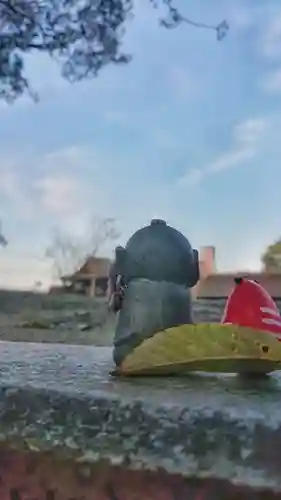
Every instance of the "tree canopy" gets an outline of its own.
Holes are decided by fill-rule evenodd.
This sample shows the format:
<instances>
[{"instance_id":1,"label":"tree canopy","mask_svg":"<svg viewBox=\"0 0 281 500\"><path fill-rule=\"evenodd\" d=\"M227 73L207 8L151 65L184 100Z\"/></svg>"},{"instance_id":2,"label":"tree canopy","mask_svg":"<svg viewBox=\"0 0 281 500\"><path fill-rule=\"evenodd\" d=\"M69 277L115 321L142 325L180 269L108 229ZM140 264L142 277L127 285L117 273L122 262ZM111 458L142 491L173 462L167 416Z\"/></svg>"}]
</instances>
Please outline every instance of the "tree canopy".
<instances>
[{"instance_id":1,"label":"tree canopy","mask_svg":"<svg viewBox=\"0 0 281 500\"><path fill-rule=\"evenodd\" d=\"M272 244L267 247L263 255L262 256L262 260L263 266L265 271L272 272L281 272L281 237Z\"/></svg>"},{"instance_id":2,"label":"tree canopy","mask_svg":"<svg viewBox=\"0 0 281 500\"><path fill-rule=\"evenodd\" d=\"M110 63L117 64L124 64L130 61L131 56L123 52L121 44L125 23L128 18L133 12L133 0L0 0L0 16L1 22L0 45L0 98L12 102L27 91L35 100L37 96L30 85L24 71L24 56L33 51L48 53L52 57L62 66L62 76L73 82L97 76L102 68ZM167 17L160 20L160 25L166 28L172 28L184 23L200 28L215 30L217 34L217 39L221 40L229 29L226 20L215 26L193 21L180 13L172 4L172 0L147 0L156 8L160 3L164 4L167 10Z\"/></svg>"}]
</instances>

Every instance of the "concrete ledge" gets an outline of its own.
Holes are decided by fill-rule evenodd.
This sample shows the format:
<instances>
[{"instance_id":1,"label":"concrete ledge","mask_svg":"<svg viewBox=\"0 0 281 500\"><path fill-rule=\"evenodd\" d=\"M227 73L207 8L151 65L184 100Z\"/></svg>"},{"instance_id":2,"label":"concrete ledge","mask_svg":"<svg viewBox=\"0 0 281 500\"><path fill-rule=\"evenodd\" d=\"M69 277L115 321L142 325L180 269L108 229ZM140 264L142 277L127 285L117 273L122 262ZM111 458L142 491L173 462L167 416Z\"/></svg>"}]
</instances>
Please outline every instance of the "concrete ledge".
<instances>
[{"instance_id":1,"label":"concrete ledge","mask_svg":"<svg viewBox=\"0 0 281 500\"><path fill-rule=\"evenodd\" d=\"M76 464L83 464L113 466L138 471L151 471L155 473L161 469L170 474L178 474L185 478L224 480L254 488L269 488L281 493L281 414L280 410L281 390L280 376L276 375L263 380L244 381L234 376L194 376L183 379L153 379L115 380L108 375L111 368L111 350L106 348L91 348L83 346L72 346L8 343L2 342L0 348L0 444L6 449L39 453L50 453Z\"/></svg>"}]
</instances>

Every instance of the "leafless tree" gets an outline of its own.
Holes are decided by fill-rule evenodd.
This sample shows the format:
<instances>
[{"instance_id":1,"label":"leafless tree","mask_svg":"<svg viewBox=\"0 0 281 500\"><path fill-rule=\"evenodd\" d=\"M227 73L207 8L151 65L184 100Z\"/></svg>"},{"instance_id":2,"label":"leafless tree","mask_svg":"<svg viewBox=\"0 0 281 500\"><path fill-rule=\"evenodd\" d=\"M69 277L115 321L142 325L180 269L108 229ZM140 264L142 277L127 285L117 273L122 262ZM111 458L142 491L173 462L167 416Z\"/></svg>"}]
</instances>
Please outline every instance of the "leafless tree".
<instances>
[{"instance_id":1,"label":"leafless tree","mask_svg":"<svg viewBox=\"0 0 281 500\"><path fill-rule=\"evenodd\" d=\"M31 88L24 71L24 55L33 52L47 53L57 61L62 67L62 76L73 82L97 76L102 68L111 63L116 64L123 64L129 62L131 58L130 54L124 53L121 48L122 37L126 20L133 14L133 0L0 0L0 97L12 102L27 91L35 100L39 97ZM166 28L173 28L183 23L200 28L215 30L219 41L224 37L228 29L228 25L226 21L214 26L194 21L183 15L172 5L172 0L147 0L155 7L163 3L167 10L167 17L160 20L160 25Z\"/></svg>"},{"instance_id":2,"label":"leafless tree","mask_svg":"<svg viewBox=\"0 0 281 500\"><path fill-rule=\"evenodd\" d=\"M119 233L117 229L117 223L115 219L94 216L92 221L88 230L84 238L76 238L68 234L61 231L55 231L52 237L52 241L46 252L46 257L52 260L54 273L56 278L69 275L76 271L86 260L89 256L95 256L102 251L107 243L112 243L119 237Z\"/></svg>"},{"instance_id":3,"label":"leafless tree","mask_svg":"<svg viewBox=\"0 0 281 500\"><path fill-rule=\"evenodd\" d=\"M8 245L8 242L3 233L2 228L2 223L0 220L0 246L5 247Z\"/></svg>"}]
</instances>

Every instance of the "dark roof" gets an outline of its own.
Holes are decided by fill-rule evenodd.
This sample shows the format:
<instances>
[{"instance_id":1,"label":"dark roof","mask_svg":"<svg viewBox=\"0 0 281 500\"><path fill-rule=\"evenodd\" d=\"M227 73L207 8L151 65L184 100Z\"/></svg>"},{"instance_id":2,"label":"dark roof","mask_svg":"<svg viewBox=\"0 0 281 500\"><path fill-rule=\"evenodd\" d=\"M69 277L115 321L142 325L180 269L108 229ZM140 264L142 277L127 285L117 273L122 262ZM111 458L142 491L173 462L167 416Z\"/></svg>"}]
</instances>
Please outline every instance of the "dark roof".
<instances>
[{"instance_id":1,"label":"dark roof","mask_svg":"<svg viewBox=\"0 0 281 500\"><path fill-rule=\"evenodd\" d=\"M104 277L109 275L109 271L110 269L111 263L110 259L107 258L91 256L86 261L81 267L79 270L74 273L74 276L85 275L94 275L97 277Z\"/></svg>"}]
</instances>

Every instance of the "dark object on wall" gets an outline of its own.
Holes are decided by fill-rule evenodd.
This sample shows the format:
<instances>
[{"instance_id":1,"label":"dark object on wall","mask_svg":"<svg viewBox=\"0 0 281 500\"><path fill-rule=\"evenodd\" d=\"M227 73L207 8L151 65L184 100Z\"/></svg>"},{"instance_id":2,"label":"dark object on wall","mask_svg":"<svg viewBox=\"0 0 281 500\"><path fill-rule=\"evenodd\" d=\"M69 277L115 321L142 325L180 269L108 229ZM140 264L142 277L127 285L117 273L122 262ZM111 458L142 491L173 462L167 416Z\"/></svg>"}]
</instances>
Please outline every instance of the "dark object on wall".
<instances>
[{"instance_id":1,"label":"dark object on wall","mask_svg":"<svg viewBox=\"0 0 281 500\"><path fill-rule=\"evenodd\" d=\"M120 309L114 339L114 360L117 365L137 346L144 340L159 331L175 326L192 322L190 289L198 282L199 276L198 251L194 250L189 242L179 231L167 225L165 221L155 219L147 226L134 233L124 248L117 246L115 258L111 271L111 288L116 295L122 293L122 300L116 309L113 299L111 306L113 310ZM116 285L118 280L122 283L121 287Z\"/></svg>"}]
</instances>

